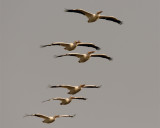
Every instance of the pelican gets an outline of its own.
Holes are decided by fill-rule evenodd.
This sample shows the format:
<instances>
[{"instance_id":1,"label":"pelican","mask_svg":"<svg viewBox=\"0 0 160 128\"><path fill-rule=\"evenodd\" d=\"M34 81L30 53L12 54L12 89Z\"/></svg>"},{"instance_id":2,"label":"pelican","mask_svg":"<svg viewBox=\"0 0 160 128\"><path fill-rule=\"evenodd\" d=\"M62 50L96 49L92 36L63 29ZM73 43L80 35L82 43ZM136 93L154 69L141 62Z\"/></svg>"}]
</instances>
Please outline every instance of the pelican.
<instances>
[{"instance_id":1,"label":"pelican","mask_svg":"<svg viewBox=\"0 0 160 128\"><path fill-rule=\"evenodd\" d=\"M104 11L99 11L95 14L93 14L81 9L65 9L65 12L70 12L79 13L85 15L88 19L88 23L94 22L99 19L103 19L115 22L121 25L122 23L122 21L121 21L116 18L112 16L104 16L99 14L103 12Z\"/></svg>"},{"instance_id":2,"label":"pelican","mask_svg":"<svg viewBox=\"0 0 160 128\"><path fill-rule=\"evenodd\" d=\"M42 103L47 101L56 100L60 100L61 101L60 105L65 105L69 104L72 100L73 99L86 100L88 98L78 97L74 97L70 96L69 98L62 98L60 97L56 98L52 98L48 100L42 101Z\"/></svg>"},{"instance_id":3,"label":"pelican","mask_svg":"<svg viewBox=\"0 0 160 128\"><path fill-rule=\"evenodd\" d=\"M66 56L74 56L79 58L79 62L78 60L79 63L83 63L87 61L87 59L88 61L90 57L100 57L105 58L109 60L112 60L112 58L104 54L91 54L95 52L96 51L91 51L86 54L73 53L69 53L64 55L55 56L55 58Z\"/></svg>"},{"instance_id":4,"label":"pelican","mask_svg":"<svg viewBox=\"0 0 160 128\"><path fill-rule=\"evenodd\" d=\"M45 119L41 122L46 123L50 123L54 122L56 118L65 117L73 117L76 115L59 115L51 116L47 116L40 114L33 114L27 115L27 113L24 117L30 116L34 116L39 117Z\"/></svg>"},{"instance_id":5,"label":"pelican","mask_svg":"<svg viewBox=\"0 0 160 128\"><path fill-rule=\"evenodd\" d=\"M41 45L41 48L49 46L53 46L57 45L65 47L64 49L70 51L74 50L77 46L83 46L95 48L96 50L100 50L100 48L92 43L83 43L79 41L75 41L72 43L67 43L61 42L57 42L47 45Z\"/></svg>"},{"instance_id":6,"label":"pelican","mask_svg":"<svg viewBox=\"0 0 160 128\"><path fill-rule=\"evenodd\" d=\"M79 90L80 92L82 88L99 88L102 86L91 85L87 85L83 84L78 86L64 85L59 85L53 86L49 85L50 88L65 88L69 90L68 94L72 94L73 95L79 92Z\"/></svg>"}]
</instances>

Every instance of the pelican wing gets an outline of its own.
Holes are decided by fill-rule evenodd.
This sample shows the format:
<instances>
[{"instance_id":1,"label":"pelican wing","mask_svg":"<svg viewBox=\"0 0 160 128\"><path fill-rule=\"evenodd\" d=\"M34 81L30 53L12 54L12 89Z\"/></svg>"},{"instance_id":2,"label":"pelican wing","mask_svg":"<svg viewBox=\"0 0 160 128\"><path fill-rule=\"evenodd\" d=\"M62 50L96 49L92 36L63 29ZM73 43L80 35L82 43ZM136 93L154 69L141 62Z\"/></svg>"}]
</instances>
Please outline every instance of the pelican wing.
<instances>
[{"instance_id":1,"label":"pelican wing","mask_svg":"<svg viewBox=\"0 0 160 128\"><path fill-rule=\"evenodd\" d=\"M103 19L115 22L119 24L122 24L123 22L112 16L99 16L99 19Z\"/></svg>"},{"instance_id":2,"label":"pelican wing","mask_svg":"<svg viewBox=\"0 0 160 128\"><path fill-rule=\"evenodd\" d=\"M79 57L77 58L84 56L82 54L76 53L68 53L67 56L74 56Z\"/></svg>"},{"instance_id":3,"label":"pelican wing","mask_svg":"<svg viewBox=\"0 0 160 128\"><path fill-rule=\"evenodd\" d=\"M49 88L59 88L60 87L69 89L73 89L74 87L75 86L67 85L59 85L53 86L49 85Z\"/></svg>"},{"instance_id":4,"label":"pelican wing","mask_svg":"<svg viewBox=\"0 0 160 128\"><path fill-rule=\"evenodd\" d=\"M74 56L79 58L83 56L82 54L76 53L67 53L69 54L55 56L56 58L66 56Z\"/></svg>"},{"instance_id":5,"label":"pelican wing","mask_svg":"<svg viewBox=\"0 0 160 128\"><path fill-rule=\"evenodd\" d=\"M95 48L96 50L100 50L100 48L92 43L79 43L78 46L83 46Z\"/></svg>"},{"instance_id":6,"label":"pelican wing","mask_svg":"<svg viewBox=\"0 0 160 128\"><path fill-rule=\"evenodd\" d=\"M82 88L100 88L102 86L90 85L86 85Z\"/></svg>"},{"instance_id":7,"label":"pelican wing","mask_svg":"<svg viewBox=\"0 0 160 128\"><path fill-rule=\"evenodd\" d=\"M39 117L45 119L49 119L49 117L41 114L35 114L27 115L27 113L24 117L30 116L34 116Z\"/></svg>"},{"instance_id":8,"label":"pelican wing","mask_svg":"<svg viewBox=\"0 0 160 128\"><path fill-rule=\"evenodd\" d=\"M70 44L63 42L57 42L50 44L46 45L42 45L40 46L41 48L49 46L59 45L64 46L68 46Z\"/></svg>"},{"instance_id":9,"label":"pelican wing","mask_svg":"<svg viewBox=\"0 0 160 128\"><path fill-rule=\"evenodd\" d=\"M105 58L109 60L112 60L112 58L104 54L91 54L91 57L100 57Z\"/></svg>"},{"instance_id":10,"label":"pelican wing","mask_svg":"<svg viewBox=\"0 0 160 128\"><path fill-rule=\"evenodd\" d=\"M67 9L64 11L68 12L72 12L82 14L88 17L92 16L92 14L84 10L80 9Z\"/></svg>"},{"instance_id":11,"label":"pelican wing","mask_svg":"<svg viewBox=\"0 0 160 128\"><path fill-rule=\"evenodd\" d=\"M42 103L53 100L61 100L62 101L66 99L64 98L56 97L58 98L53 98L43 101L42 102Z\"/></svg>"},{"instance_id":12,"label":"pelican wing","mask_svg":"<svg viewBox=\"0 0 160 128\"><path fill-rule=\"evenodd\" d=\"M72 115L59 115L59 117L74 117L75 115L76 114Z\"/></svg>"},{"instance_id":13,"label":"pelican wing","mask_svg":"<svg viewBox=\"0 0 160 128\"><path fill-rule=\"evenodd\" d=\"M53 100L59 100L64 101L65 99L66 98L56 97L58 98L53 98Z\"/></svg>"},{"instance_id":14,"label":"pelican wing","mask_svg":"<svg viewBox=\"0 0 160 128\"><path fill-rule=\"evenodd\" d=\"M78 99L83 100L87 100L87 98L79 97L73 97L73 99Z\"/></svg>"},{"instance_id":15,"label":"pelican wing","mask_svg":"<svg viewBox=\"0 0 160 128\"><path fill-rule=\"evenodd\" d=\"M66 88L70 90L70 89L74 89L75 87L74 86L66 85L59 85L63 88Z\"/></svg>"}]
</instances>

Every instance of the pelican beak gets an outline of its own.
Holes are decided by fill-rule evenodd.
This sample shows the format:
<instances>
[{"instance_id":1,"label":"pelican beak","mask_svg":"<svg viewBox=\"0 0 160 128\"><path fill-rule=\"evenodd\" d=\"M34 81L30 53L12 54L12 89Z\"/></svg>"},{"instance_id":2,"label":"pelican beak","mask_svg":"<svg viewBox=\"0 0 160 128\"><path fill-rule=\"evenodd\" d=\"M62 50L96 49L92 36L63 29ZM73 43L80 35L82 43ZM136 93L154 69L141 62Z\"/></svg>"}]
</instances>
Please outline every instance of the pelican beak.
<instances>
[{"instance_id":1,"label":"pelican beak","mask_svg":"<svg viewBox=\"0 0 160 128\"><path fill-rule=\"evenodd\" d=\"M84 84L82 85L80 86L83 87L86 85Z\"/></svg>"},{"instance_id":2,"label":"pelican beak","mask_svg":"<svg viewBox=\"0 0 160 128\"><path fill-rule=\"evenodd\" d=\"M103 12L104 11L101 11L97 12L97 14L99 14Z\"/></svg>"},{"instance_id":3,"label":"pelican beak","mask_svg":"<svg viewBox=\"0 0 160 128\"><path fill-rule=\"evenodd\" d=\"M80 43L81 43L78 39L77 44Z\"/></svg>"},{"instance_id":4,"label":"pelican beak","mask_svg":"<svg viewBox=\"0 0 160 128\"><path fill-rule=\"evenodd\" d=\"M95 53L95 51L89 51L91 52L87 52L90 54Z\"/></svg>"}]
</instances>

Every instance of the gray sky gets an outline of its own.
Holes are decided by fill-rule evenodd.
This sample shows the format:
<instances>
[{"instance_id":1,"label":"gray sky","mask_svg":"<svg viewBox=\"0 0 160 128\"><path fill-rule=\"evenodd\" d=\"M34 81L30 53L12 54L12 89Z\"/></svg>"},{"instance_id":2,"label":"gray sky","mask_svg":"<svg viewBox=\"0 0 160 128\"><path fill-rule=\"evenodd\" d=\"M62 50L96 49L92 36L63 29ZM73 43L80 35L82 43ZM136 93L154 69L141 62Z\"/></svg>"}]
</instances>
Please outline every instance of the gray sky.
<instances>
[{"instance_id":1,"label":"gray sky","mask_svg":"<svg viewBox=\"0 0 160 128\"><path fill-rule=\"evenodd\" d=\"M54 127L58 128L64 127L76 128L89 127L96 128L100 126L104 127L113 128L159 128L160 125L159 120L160 111L159 106L159 85L160 81L159 44L160 40L159 35L159 23L160 19L159 10L159 4L158 0L1 0L1 15L0 30L2 37L0 41L0 58L0 74L1 94L0 111L1 115L0 124L2 128L19 128L21 127L26 128L37 127L49 128ZM61 47L50 47L41 49L39 45L46 44L58 41L71 42L78 40L86 42L92 42L102 48L98 53L103 53L113 57L112 63L107 60L99 58L92 58L84 64L78 64L78 59L73 57L53 58L54 55L69 53ZM52 97L68 97L67 90L63 89L51 89L47 88L48 84L69 84L73 85L86 84L104 85L99 89L85 89L74 96L82 96L89 99L86 101L74 101L70 104L66 106L60 106L58 101L41 104L42 101ZM115 23L103 20L100 20L94 23L87 23L87 18L80 14L68 13L63 12L65 8L70 9L81 8L93 13L102 10L104 15L112 15L123 21L124 25L119 25ZM76 114L76 118L62 118L51 124L43 124L41 119L32 117L22 118L26 114L39 113L47 115L64 114ZM72 52L85 53L94 49L84 47L80 47Z\"/></svg>"}]
</instances>

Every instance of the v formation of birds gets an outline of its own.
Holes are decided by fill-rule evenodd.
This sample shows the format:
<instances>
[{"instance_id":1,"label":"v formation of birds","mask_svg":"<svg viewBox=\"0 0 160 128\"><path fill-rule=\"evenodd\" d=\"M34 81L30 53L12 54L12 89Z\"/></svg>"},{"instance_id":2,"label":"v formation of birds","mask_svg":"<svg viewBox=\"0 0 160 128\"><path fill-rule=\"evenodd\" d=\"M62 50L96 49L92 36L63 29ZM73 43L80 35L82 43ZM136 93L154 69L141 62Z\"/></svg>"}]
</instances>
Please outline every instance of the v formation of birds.
<instances>
[{"instance_id":1,"label":"v formation of birds","mask_svg":"<svg viewBox=\"0 0 160 128\"><path fill-rule=\"evenodd\" d=\"M81 9L66 9L65 12L70 12L82 14L88 18L88 23L91 23L96 21L99 19L103 19L117 23L121 25L122 23L122 21L112 16L104 16L99 14L103 12L102 11L96 12L98 13L93 14ZM96 50L100 50L100 47L92 43L82 42L78 40L70 43L60 42L56 42L49 44L45 45L41 45L41 49L42 48L50 46L60 46L64 47L65 50L71 51L76 49L76 47L81 46L94 48ZM55 55L55 59L56 58L67 56L74 56L78 58L79 58L79 63L83 63L89 60L91 56L92 57L99 57L104 58L110 61L112 60L112 57L109 56L105 54L92 54L96 51L90 51L88 52L83 54L77 53L69 53L62 55ZM77 93L83 89L81 88L99 88L102 86L93 85L89 85L83 84L78 86L66 85L56 85L54 86L50 85L49 88L65 88L69 90L68 94L73 95ZM73 117L76 115L61 115L47 116L37 113L35 114L27 114L23 117L31 116L35 116L43 119L42 123L51 123L55 121L57 119L55 118L66 117ZM60 101L60 105L66 105L70 103L74 99L83 100L87 100L87 98L83 97L77 97L72 96L68 97L56 97L48 99L49 100L42 101L42 103L53 100L58 100Z\"/></svg>"}]
</instances>

